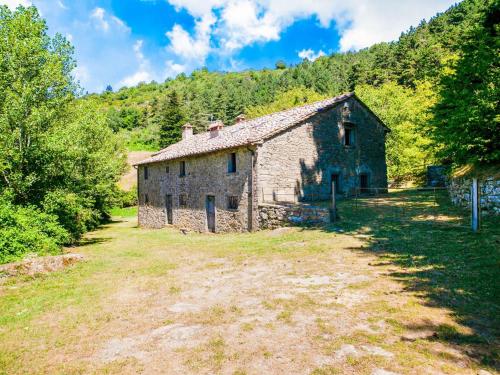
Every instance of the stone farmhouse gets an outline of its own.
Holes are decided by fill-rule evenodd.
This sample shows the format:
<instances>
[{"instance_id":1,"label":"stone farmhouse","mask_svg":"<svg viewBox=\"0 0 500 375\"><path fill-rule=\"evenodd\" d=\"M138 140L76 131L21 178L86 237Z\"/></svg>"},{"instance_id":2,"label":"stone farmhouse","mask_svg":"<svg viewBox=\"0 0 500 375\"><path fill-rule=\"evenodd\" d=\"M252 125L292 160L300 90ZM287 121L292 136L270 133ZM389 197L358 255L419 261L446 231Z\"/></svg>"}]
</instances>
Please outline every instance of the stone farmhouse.
<instances>
[{"instance_id":1,"label":"stone farmhouse","mask_svg":"<svg viewBox=\"0 0 500 375\"><path fill-rule=\"evenodd\" d=\"M192 125L186 124L183 128L182 140L158 152L137 164L139 208L138 219L140 226L158 228L170 225L197 231L223 232L256 230L263 227L260 212L269 204L281 204L330 199L333 180L338 194L347 195L358 189L367 191L370 187L387 188L387 180L385 150L385 137L389 130L375 114L352 92L332 98L246 121L243 116L239 116L234 125L225 127L220 121L211 123L207 132L194 135Z\"/></svg>"}]
</instances>

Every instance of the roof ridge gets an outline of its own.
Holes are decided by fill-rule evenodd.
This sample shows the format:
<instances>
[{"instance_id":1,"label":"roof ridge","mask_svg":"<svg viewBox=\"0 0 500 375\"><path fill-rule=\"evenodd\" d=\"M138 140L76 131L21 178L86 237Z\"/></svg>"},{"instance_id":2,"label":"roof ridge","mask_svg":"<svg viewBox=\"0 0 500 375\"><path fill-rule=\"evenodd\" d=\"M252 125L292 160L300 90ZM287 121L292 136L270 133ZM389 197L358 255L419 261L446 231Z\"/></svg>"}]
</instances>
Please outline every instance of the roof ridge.
<instances>
[{"instance_id":1,"label":"roof ridge","mask_svg":"<svg viewBox=\"0 0 500 375\"><path fill-rule=\"evenodd\" d=\"M226 131L236 126L242 126L251 122L256 122L265 118L278 115L283 114L290 111L303 109L303 108L316 105L323 102L330 101L334 101L342 97L351 97L356 94L353 92L348 92L343 94L309 103L302 105L293 107L279 111L264 115L254 118L245 120L231 125L225 126L219 131L222 133L228 132ZM177 144L189 142L198 136L205 134L205 132L200 132L202 133L197 133L188 139L179 141L174 144L170 145L165 148L153 153L152 156L156 156L168 150L172 146Z\"/></svg>"},{"instance_id":2,"label":"roof ridge","mask_svg":"<svg viewBox=\"0 0 500 375\"><path fill-rule=\"evenodd\" d=\"M154 153L151 157L136 164L145 164L212 152L224 149L238 147L261 141L270 137L308 118L316 113L331 107L345 100L355 96L355 92L349 92L337 96L290 108L236 123L232 125L222 128L218 136L211 138L208 132L202 132L195 134L191 137L180 141Z\"/></svg>"}]
</instances>

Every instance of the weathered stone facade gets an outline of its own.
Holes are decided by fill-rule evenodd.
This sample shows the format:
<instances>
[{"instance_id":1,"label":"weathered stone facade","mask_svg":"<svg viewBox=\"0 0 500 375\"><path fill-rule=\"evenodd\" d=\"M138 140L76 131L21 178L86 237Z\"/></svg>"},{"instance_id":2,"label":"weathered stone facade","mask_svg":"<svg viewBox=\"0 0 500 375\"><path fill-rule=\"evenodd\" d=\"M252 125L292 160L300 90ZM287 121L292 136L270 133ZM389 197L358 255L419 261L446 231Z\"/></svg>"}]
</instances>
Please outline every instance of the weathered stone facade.
<instances>
[{"instance_id":1,"label":"weathered stone facade","mask_svg":"<svg viewBox=\"0 0 500 375\"><path fill-rule=\"evenodd\" d=\"M328 208L320 207L308 204L260 204L258 212L259 229L273 229L284 226L301 224L304 225L322 225L330 222L330 211Z\"/></svg>"},{"instance_id":2,"label":"weathered stone facade","mask_svg":"<svg viewBox=\"0 0 500 375\"><path fill-rule=\"evenodd\" d=\"M481 210L483 214L500 214L500 180L492 177L488 178L479 179L480 191ZM451 178L448 188L452 202L457 205L470 208L471 202L471 192L472 180L469 178L460 177L460 178Z\"/></svg>"},{"instance_id":3,"label":"weathered stone facade","mask_svg":"<svg viewBox=\"0 0 500 375\"><path fill-rule=\"evenodd\" d=\"M331 185L332 175L336 173L338 181L337 192L342 194L351 193L360 186L360 174L367 174L370 188L387 188L387 177L385 157L385 130L369 111L355 99L350 99L344 103L324 113L319 113L306 121L264 142L258 151L258 192L261 202L277 201L292 202L299 200L315 200L328 199L331 194ZM345 146L343 140L346 120L354 133L354 139L349 146Z\"/></svg>"},{"instance_id":4,"label":"weathered stone facade","mask_svg":"<svg viewBox=\"0 0 500 375\"><path fill-rule=\"evenodd\" d=\"M139 225L154 228L161 228L167 225L166 199L168 194L172 196L172 204L173 224L178 227L199 231L207 231L206 204L205 200L207 195L215 196L216 216L216 232L247 231L257 227L257 203L251 204L256 194L251 194L252 178L252 150L247 148L196 156L179 160L167 161L138 167L139 216ZM230 152L236 152L237 171L233 173L227 173L227 157ZM227 209L229 196L238 197L238 209ZM183 193L186 198L186 207L181 207L179 197ZM185 176L180 176L180 162L185 162ZM145 167L148 167L148 178L145 180Z\"/></svg>"},{"instance_id":5,"label":"weathered stone facade","mask_svg":"<svg viewBox=\"0 0 500 375\"><path fill-rule=\"evenodd\" d=\"M294 222L325 222L329 216L327 209L313 209L309 207L282 204L288 202L323 200L331 198L331 180L336 178L338 192L342 194L350 193L364 183L365 188L386 188L385 135L388 130L353 94L327 100L325 108L315 104L303 108L308 111L303 117L300 108L270 116L269 132L265 118L249 121L247 128L245 123L214 131L209 136L187 134L186 139L148 160L138 165L139 225L158 229L167 225L167 202L172 199L172 225L198 231L208 231L207 195L215 198L215 232L248 231ZM259 134L260 139L253 139L242 146L238 137L239 131L249 137L250 129ZM231 153L236 153L236 172L228 174L228 163ZM238 200L237 209L230 209L229 201ZM240 145L232 147L220 146L225 139L231 144ZM185 164L185 176L180 176L181 163ZM183 149L182 144L192 148L192 154ZM279 121L288 121L289 125L281 127ZM202 147L196 143L198 139L207 143ZM288 114L295 117L292 123ZM278 202L282 205L265 205Z\"/></svg>"}]
</instances>

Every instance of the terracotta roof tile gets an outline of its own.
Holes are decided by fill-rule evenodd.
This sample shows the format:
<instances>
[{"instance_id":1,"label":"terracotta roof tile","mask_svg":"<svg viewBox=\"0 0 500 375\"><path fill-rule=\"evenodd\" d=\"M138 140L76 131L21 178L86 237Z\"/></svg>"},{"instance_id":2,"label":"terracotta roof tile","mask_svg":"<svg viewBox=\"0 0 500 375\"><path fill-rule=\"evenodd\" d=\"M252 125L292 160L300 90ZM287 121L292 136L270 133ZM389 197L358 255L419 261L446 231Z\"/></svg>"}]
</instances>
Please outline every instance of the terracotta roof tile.
<instances>
[{"instance_id":1,"label":"terracotta roof tile","mask_svg":"<svg viewBox=\"0 0 500 375\"><path fill-rule=\"evenodd\" d=\"M199 133L159 151L151 157L141 161L134 165L146 164L181 158L194 155L214 152L219 150L257 143L279 132L284 130L317 113L349 98L354 96L354 93L348 93L335 97L320 101L310 104L271 114L250 120L242 121L234 125L223 128L217 137L210 138L209 132Z\"/></svg>"}]
</instances>

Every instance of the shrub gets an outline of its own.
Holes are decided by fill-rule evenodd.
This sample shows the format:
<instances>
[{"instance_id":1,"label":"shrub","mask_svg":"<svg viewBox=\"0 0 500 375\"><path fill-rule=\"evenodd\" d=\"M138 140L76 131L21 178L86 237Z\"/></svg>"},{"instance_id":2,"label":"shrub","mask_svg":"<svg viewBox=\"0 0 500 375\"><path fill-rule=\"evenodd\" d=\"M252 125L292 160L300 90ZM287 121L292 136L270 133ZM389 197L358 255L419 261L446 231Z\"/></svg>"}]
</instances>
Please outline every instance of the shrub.
<instances>
[{"instance_id":1,"label":"shrub","mask_svg":"<svg viewBox=\"0 0 500 375\"><path fill-rule=\"evenodd\" d=\"M13 204L4 196L0 196L0 263L12 262L21 258L28 253L35 253L39 255L56 254L60 252L62 245L70 242L70 235L58 222L56 216L41 212L40 210L32 206L18 206Z\"/></svg>"},{"instance_id":2,"label":"shrub","mask_svg":"<svg viewBox=\"0 0 500 375\"><path fill-rule=\"evenodd\" d=\"M91 209L93 202L75 193L58 190L47 193L42 204L42 206L45 212L58 218L58 222L71 234L71 241L78 240L86 231L96 228L101 219L100 214L96 209Z\"/></svg>"},{"instance_id":3,"label":"shrub","mask_svg":"<svg viewBox=\"0 0 500 375\"><path fill-rule=\"evenodd\" d=\"M119 198L117 203L116 206L121 208L130 207L137 205L137 188L135 185L130 191L126 191L120 190L119 193Z\"/></svg>"}]
</instances>

